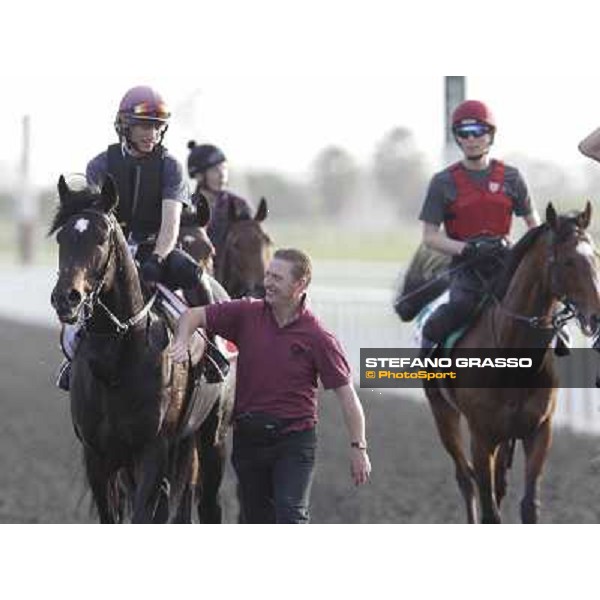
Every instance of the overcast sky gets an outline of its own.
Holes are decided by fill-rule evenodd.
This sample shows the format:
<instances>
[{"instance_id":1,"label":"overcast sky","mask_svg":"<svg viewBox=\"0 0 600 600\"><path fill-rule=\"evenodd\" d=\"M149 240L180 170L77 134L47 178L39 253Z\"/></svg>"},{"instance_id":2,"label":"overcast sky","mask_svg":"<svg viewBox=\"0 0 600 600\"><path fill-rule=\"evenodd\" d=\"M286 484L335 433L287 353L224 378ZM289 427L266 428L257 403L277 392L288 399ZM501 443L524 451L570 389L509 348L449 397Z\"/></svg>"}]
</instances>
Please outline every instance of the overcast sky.
<instances>
[{"instance_id":1,"label":"overcast sky","mask_svg":"<svg viewBox=\"0 0 600 600\"><path fill-rule=\"evenodd\" d=\"M578 19L578 32L568 31L564 11L546 8L542 21L538 10L520 1L517 12L510 12L511 1L491 21L479 18L476 2L454 2L449 6L422 0L409 10L393 2L313 2L291 3L269 1L192 3L183 1L130 3L107 0L100 4L55 2L46 4L23 0L4 16L0 42L3 75L0 108L3 124L0 165L13 170L19 161L21 116L32 115L32 169L35 182L55 181L59 172L83 170L88 160L116 139L112 125L120 97L131 85L154 84L173 108L173 120L165 142L175 155L185 161L187 140L192 137L222 145L234 169L252 167L280 169L295 174L305 175L315 154L328 143L343 146L361 162L368 161L379 138L394 125L413 129L418 148L426 155L433 169L441 167L443 135L443 74L469 73L467 95L487 101L496 113L499 127L495 151L498 156L519 152L577 168L587 162L576 150L578 141L600 122L600 82L591 53L585 51L586 27L592 27L584 12L572 10Z\"/></svg>"},{"instance_id":2,"label":"overcast sky","mask_svg":"<svg viewBox=\"0 0 600 600\"><path fill-rule=\"evenodd\" d=\"M176 156L185 160L187 139L194 138L222 146L234 167L274 168L300 175L306 173L315 154L327 144L337 144L347 149L361 162L368 161L379 138L393 126L404 126L413 130L418 148L427 156L433 168L440 166L443 137L443 76L416 77L399 72L384 76L311 77L304 75L204 77L106 78L73 78L29 76L8 78L10 92L3 96L4 131L0 159L5 165L18 164L22 114L30 114L32 127L32 171L36 182L54 181L60 171L82 171L89 159L116 139L112 124L120 98L129 85L151 83L163 94L173 110L172 124L166 138L167 145ZM471 76L467 80L468 96L487 101L496 114L498 125L496 153L500 155L517 152L574 166L585 162L576 149L578 141L600 121L600 78L581 78L524 76L520 78Z\"/></svg>"}]
</instances>

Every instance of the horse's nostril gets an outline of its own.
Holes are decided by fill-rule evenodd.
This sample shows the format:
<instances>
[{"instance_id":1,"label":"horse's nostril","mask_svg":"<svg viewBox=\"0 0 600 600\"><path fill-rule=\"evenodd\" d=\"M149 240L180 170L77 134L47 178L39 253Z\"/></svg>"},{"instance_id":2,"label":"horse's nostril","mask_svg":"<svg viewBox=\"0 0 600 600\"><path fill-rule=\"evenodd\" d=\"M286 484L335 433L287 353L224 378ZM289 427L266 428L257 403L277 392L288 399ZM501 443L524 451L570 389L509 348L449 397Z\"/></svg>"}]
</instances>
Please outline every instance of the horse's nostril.
<instances>
[{"instance_id":1,"label":"horse's nostril","mask_svg":"<svg viewBox=\"0 0 600 600\"><path fill-rule=\"evenodd\" d=\"M67 297L69 303L73 306L77 306L81 301L81 293L74 289L72 289L69 293Z\"/></svg>"}]
</instances>

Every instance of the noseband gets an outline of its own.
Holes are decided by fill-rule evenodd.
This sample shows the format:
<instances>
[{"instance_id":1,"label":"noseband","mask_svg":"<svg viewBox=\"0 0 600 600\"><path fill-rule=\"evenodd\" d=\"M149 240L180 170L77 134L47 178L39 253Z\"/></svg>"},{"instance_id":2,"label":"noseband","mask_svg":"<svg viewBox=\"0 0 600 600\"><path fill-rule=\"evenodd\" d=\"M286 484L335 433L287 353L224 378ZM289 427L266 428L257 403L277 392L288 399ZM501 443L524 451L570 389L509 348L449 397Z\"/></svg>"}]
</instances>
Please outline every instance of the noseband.
<instances>
[{"instance_id":1,"label":"noseband","mask_svg":"<svg viewBox=\"0 0 600 600\"><path fill-rule=\"evenodd\" d=\"M570 231L562 236L551 230L552 237L548 251L548 266L550 278L551 295L563 305L561 309L556 311L550 318L546 315L541 315L529 316L513 312L507 309L503 306L501 301L494 296L498 309L508 316L516 320L524 323L530 327L540 330L557 332L569 321L580 316L575 304L560 288L558 282L557 270L559 266L557 250L557 242L564 241L572 232Z\"/></svg>"},{"instance_id":2,"label":"noseband","mask_svg":"<svg viewBox=\"0 0 600 600\"><path fill-rule=\"evenodd\" d=\"M116 221L114 216L91 208L81 211L81 214L92 214L100 217L107 223L109 230L109 246L108 255L101 275L98 279L93 289L82 302L83 315L83 319L86 324L93 317L96 307L100 307L107 316L114 326L117 334L122 335L126 334L130 329L139 323L147 316L158 294L155 292L150 299L140 311L125 321L121 321L104 303L100 297L101 292L105 284L111 261L116 253Z\"/></svg>"}]
</instances>

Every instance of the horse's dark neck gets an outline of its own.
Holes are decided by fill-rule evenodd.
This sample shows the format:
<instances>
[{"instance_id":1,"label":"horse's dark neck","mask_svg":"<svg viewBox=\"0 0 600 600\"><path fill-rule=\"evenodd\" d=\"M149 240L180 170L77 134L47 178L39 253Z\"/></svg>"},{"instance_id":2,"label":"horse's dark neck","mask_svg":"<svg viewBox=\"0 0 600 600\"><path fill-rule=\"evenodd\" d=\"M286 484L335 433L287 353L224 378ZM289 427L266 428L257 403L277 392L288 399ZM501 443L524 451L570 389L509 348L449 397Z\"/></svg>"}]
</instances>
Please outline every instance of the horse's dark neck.
<instances>
[{"instance_id":1,"label":"horse's dark neck","mask_svg":"<svg viewBox=\"0 0 600 600\"><path fill-rule=\"evenodd\" d=\"M498 347L539 347L548 345L552 337L552 332L545 328L534 327L513 316L532 317L541 318L545 327L550 325L557 302L552 293L551 279L547 254L547 240L544 235L523 258L512 278L508 288L500 305L495 308L491 317L496 322L497 340Z\"/></svg>"},{"instance_id":2,"label":"horse's dark neck","mask_svg":"<svg viewBox=\"0 0 600 600\"><path fill-rule=\"evenodd\" d=\"M135 264L124 239L119 236L115 244L113 262L114 260L114 276L111 281L106 283L100 295L101 300L117 319L123 323L140 312L144 306L144 300ZM101 308L96 308L94 315L94 329L113 330L115 326L111 323L110 319Z\"/></svg>"}]
</instances>

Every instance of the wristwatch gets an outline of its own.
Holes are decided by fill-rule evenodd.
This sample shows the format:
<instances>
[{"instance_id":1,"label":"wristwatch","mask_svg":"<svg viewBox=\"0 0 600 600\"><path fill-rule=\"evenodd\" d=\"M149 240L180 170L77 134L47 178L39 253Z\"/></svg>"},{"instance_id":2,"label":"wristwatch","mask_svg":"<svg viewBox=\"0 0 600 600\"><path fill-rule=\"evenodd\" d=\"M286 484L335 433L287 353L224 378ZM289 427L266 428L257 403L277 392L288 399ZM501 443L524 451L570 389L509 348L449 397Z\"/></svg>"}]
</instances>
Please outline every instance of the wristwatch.
<instances>
[{"instance_id":1,"label":"wristwatch","mask_svg":"<svg viewBox=\"0 0 600 600\"><path fill-rule=\"evenodd\" d=\"M367 444L365 443L354 441L352 442L351 443L351 447L354 448L361 450L367 450Z\"/></svg>"}]
</instances>

